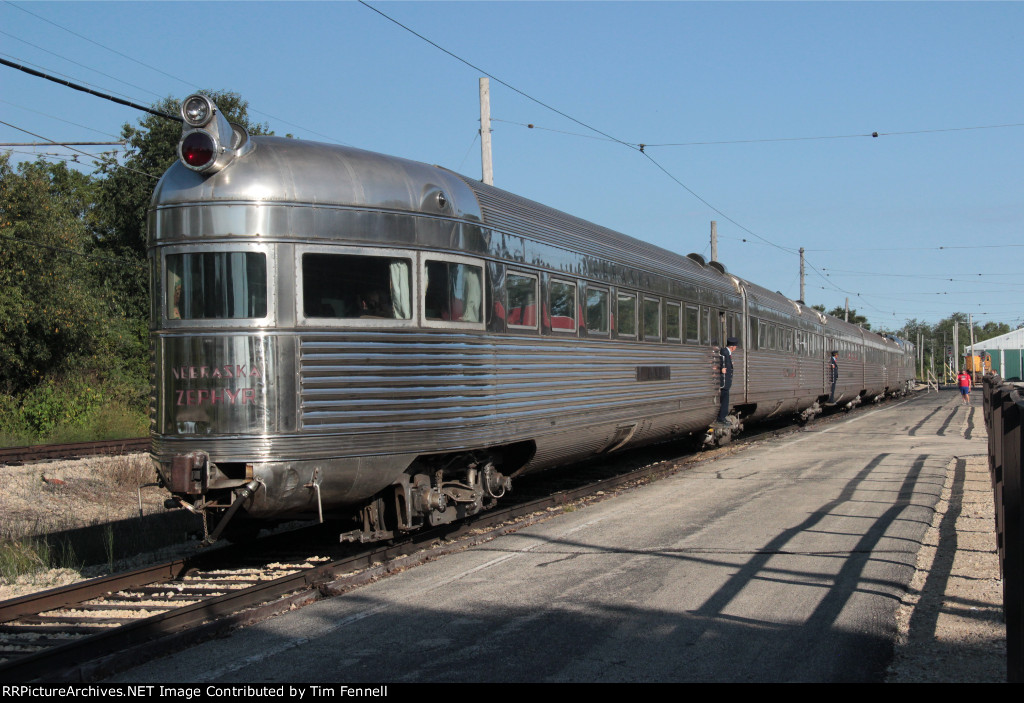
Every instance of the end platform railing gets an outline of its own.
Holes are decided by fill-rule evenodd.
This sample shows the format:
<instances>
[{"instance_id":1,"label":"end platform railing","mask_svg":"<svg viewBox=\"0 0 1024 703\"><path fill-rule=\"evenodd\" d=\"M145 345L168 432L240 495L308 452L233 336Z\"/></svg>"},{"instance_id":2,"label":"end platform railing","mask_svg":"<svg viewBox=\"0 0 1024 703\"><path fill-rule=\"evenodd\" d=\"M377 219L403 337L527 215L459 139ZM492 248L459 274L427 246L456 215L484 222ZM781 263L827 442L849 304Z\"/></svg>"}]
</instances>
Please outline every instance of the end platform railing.
<instances>
[{"instance_id":1,"label":"end platform railing","mask_svg":"<svg viewBox=\"0 0 1024 703\"><path fill-rule=\"evenodd\" d=\"M1024 383L1007 383L999 375L989 374L983 378L984 414L988 436L988 456L994 495L998 555L1003 583L1003 606L1007 635L1007 681L1012 682L1024 682L1024 553L1024 522L1021 515L1022 495L1022 474L1024 470L1024 432L1021 427L1024 416Z\"/></svg>"}]
</instances>

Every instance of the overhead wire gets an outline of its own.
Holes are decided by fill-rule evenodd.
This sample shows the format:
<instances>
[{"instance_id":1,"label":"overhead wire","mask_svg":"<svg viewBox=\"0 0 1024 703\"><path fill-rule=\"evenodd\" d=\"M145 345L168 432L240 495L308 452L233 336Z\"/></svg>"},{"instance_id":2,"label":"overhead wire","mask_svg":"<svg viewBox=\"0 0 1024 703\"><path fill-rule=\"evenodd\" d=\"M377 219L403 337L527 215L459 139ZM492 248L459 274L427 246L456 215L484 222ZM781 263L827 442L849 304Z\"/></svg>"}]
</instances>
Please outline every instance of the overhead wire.
<instances>
[{"instance_id":1,"label":"overhead wire","mask_svg":"<svg viewBox=\"0 0 1024 703\"><path fill-rule=\"evenodd\" d=\"M647 148L654 147L694 146L701 145L719 145L797 141L826 140L857 138L877 138L885 136L898 136L945 132L1022 127L1024 123L1009 123L1005 124L919 130L908 130L904 131L860 133L843 135L768 138L733 140L645 144Z\"/></svg>"},{"instance_id":2,"label":"overhead wire","mask_svg":"<svg viewBox=\"0 0 1024 703\"><path fill-rule=\"evenodd\" d=\"M89 37L81 34L26 9L8 0L4 0L5 4L9 5L36 18L97 46L167 77L178 81L187 85L192 85L187 81L141 61L96 41Z\"/></svg>"},{"instance_id":3,"label":"overhead wire","mask_svg":"<svg viewBox=\"0 0 1024 703\"><path fill-rule=\"evenodd\" d=\"M779 245L743 226L697 193L669 171L644 150L644 145L627 142L578 119L530 95L480 67L452 52L392 17L374 7L364 0L357 0L365 7L417 37L459 62L483 74L521 96L605 138L642 154L660 171L710 209L747 233L780 250L793 254L797 250Z\"/></svg>"},{"instance_id":4,"label":"overhead wire","mask_svg":"<svg viewBox=\"0 0 1024 703\"><path fill-rule=\"evenodd\" d=\"M454 59L483 74L523 97L579 125L622 145L635 150L639 150L638 146L619 139L599 129L587 124L528 94L480 67L462 58L421 34L379 10L363 0L358 0L360 4L369 9L436 48Z\"/></svg>"},{"instance_id":5,"label":"overhead wire","mask_svg":"<svg viewBox=\"0 0 1024 703\"><path fill-rule=\"evenodd\" d=\"M53 143L57 142L46 137L16 126L0 119L0 124L2 124L35 137ZM155 180L159 180L160 176L148 173L123 165L119 167ZM94 159L97 158L95 155L70 146L66 146L63 148L71 149Z\"/></svg>"},{"instance_id":6,"label":"overhead wire","mask_svg":"<svg viewBox=\"0 0 1024 703\"><path fill-rule=\"evenodd\" d=\"M39 115L83 129L114 138L119 140L119 135L114 134L80 124L60 117L36 110L14 103L1 99L0 102L19 109Z\"/></svg>"},{"instance_id":7,"label":"overhead wire","mask_svg":"<svg viewBox=\"0 0 1024 703\"><path fill-rule=\"evenodd\" d=\"M461 171L462 167L466 160L469 156L477 142L480 137L479 130L474 135L474 137L470 145L462 159L457 170Z\"/></svg>"},{"instance_id":8,"label":"overhead wire","mask_svg":"<svg viewBox=\"0 0 1024 703\"><path fill-rule=\"evenodd\" d=\"M159 94L147 88L130 83L114 76L86 65L80 62L61 55L4 31L0 29L0 34L7 36L53 56L55 57L99 74L105 77L144 92L160 97Z\"/></svg>"},{"instance_id":9,"label":"overhead wire","mask_svg":"<svg viewBox=\"0 0 1024 703\"><path fill-rule=\"evenodd\" d=\"M739 139L665 143L636 142L634 146L648 148L661 147L723 145L782 142L826 140L857 138L876 138L884 136L897 136L945 132L1022 127L1024 123L1008 123L1004 124L920 130L911 130L888 132L877 132L836 135ZM619 141L612 139L605 139L591 135L545 127L532 123L526 123L492 117L492 122L500 122L542 131L547 131L578 137L611 141Z\"/></svg>"},{"instance_id":10,"label":"overhead wire","mask_svg":"<svg viewBox=\"0 0 1024 703\"><path fill-rule=\"evenodd\" d=\"M70 155L46 152L31 152L8 148L4 148L4 151L11 154L19 154L38 158L51 159L58 159L69 162L77 163L81 164L77 154Z\"/></svg>"},{"instance_id":11,"label":"overhead wire","mask_svg":"<svg viewBox=\"0 0 1024 703\"><path fill-rule=\"evenodd\" d=\"M923 251L965 249L994 248L1005 248L1024 247L1024 244L992 244L986 245L982 244L974 245L943 245L924 247L872 247L872 251ZM812 252L850 252L863 251L862 249L846 248L836 248L832 249L805 249L805 251Z\"/></svg>"},{"instance_id":12,"label":"overhead wire","mask_svg":"<svg viewBox=\"0 0 1024 703\"><path fill-rule=\"evenodd\" d=\"M69 80L59 78L0 57L0 64L16 69L34 76L42 78L116 103L143 111L151 114L180 122L184 121L181 116L172 115L131 101L122 99L110 94L101 92L73 82Z\"/></svg>"},{"instance_id":13,"label":"overhead wire","mask_svg":"<svg viewBox=\"0 0 1024 703\"><path fill-rule=\"evenodd\" d=\"M99 47L167 77L175 80L187 86L192 90L196 90L195 84L182 78L169 73L101 43L17 5L9 0L2 0L7 4L57 28L91 43ZM345 142L329 135L324 134L265 112L250 107L250 111L254 114L269 118L288 126L295 127L309 133L335 143L351 146ZM159 96L159 94L146 90L153 94Z\"/></svg>"},{"instance_id":14,"label":"overhead wire","mask_svg":"<svg viewBox=\"0 0 1024 703\"><path fill-rule=\"evenodd\" d=\"M560 130L551 128L541 127L532 123L522 123L496 118L492 116L490 121L526 127L529 129L534 129L573 136L609 142L618 143L618 140L611 138Z\"/></svg>"}]
</instances>

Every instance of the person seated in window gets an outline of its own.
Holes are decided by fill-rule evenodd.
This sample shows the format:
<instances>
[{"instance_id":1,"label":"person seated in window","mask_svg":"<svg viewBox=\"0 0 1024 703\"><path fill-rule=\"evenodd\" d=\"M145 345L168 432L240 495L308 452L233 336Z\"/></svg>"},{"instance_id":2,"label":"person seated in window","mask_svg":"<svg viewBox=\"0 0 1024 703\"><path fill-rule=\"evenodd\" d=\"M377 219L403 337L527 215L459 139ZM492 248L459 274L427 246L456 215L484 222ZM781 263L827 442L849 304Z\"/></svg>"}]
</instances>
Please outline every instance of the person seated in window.
<instances>
[{"instance_id":1,"label":"person seated in window","mask_svg":"<svg viewBox=\"0 0 1024 703\"><path fill-rule=\"evenodd\" d=\"M393 313L387 304L385 304L383 294L377 290L372 290L360 299L360 317L384 317L389 318L393 317Z\"/></svg>"},{"instance_id":2,"label":"person seated in window","mask_svg":"<svg viewBox=\"0 0 1024 703\"><path fill-rule=\"evenodd\" d=\"M174 285L173 298L173 308L170 317L172 319L181 319L181 313L180 311L183 291L181 282Z\"/></svg>"}]
</instances>

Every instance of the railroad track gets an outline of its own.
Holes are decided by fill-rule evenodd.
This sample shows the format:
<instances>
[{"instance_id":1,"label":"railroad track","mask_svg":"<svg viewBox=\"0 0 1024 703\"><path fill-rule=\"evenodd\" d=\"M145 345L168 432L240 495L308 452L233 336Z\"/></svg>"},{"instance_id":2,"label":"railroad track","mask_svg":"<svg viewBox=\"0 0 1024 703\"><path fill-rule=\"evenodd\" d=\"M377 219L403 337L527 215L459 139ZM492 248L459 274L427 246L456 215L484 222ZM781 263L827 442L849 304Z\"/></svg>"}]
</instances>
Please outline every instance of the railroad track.
<instances>
[{"instance_id":1,"label":"railroad track","mask_svg":"<svg viewBox=\"0 0 1024 703\"><path fill-rule=\"evenodd\" d=\"M45 461L80 458L85 456L102 455L115 455L145 452L149 452L150 438L139 438L56 444L0 448L0 465L8 464L12 465Z\"/></svg>"},{"instance_id":2,"label":"railroad track","mask_svg":"<svg viewBox=\"0 0 1024 703\"><path fill-rule=\"evenodd\" d=\"M801 431L798 426L764 426L722 448L680 456L679 445L661 445L582 465L579 478L562 480L563 487L548 495L531 497L529 476L516 491L520 502L503 505L455 524L418 532L401 541L367 548L337 543L338 526L314 526L301 536L292 531L261 539L256 544L213 549L195 556L0 602L0 683L42 680L48 682L91 681L190 644L354 588L382 576L491 539L547 518L565 504L609 496L619 489L674 472L761 439ZM546 474L546 489L539 483L538 490L551 490L551 474ZM295 544L311 545L298 554Z\"/></svg>"},{"instance_id":3,"label":"railroad track","mask_svg":"<svg viewBox=\"0 0 1024 703\"><path fill-rule=\"evenodd\" d=\"M488 540L550 516L557 506L602 494L680 468L684 461L656 463L559 491L554 494L487 511L463 522L415 533L401 542L366 548L337 544L337 530L332 531L333 545L325 537L297 539L294 532L275 535L250 546L224 548L122 574L95 579L0 603L0 682L50 681L91 681L191 643L351 589L392 572ZM296 556L294 543L315 543L315 549Z\"/></svg>"}]
</instances>

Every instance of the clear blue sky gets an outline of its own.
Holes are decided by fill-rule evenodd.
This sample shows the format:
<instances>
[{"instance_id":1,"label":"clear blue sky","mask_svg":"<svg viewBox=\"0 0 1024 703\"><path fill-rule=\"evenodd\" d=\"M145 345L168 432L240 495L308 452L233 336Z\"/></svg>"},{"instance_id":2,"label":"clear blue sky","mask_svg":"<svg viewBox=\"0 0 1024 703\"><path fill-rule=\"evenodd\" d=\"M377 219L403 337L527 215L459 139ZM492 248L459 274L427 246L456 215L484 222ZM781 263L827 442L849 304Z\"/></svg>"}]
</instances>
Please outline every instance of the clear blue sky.
<instances>
[{"instance_id":1,"label":"clear blue sky","mask_svg":"<svg viewBox=\"0 0 1024 703\"><path fill-rule=\"evenodd\" d=\"M718 221L719 257L731 272L793 298L799 297L798 247L808 250L807 301L834 307L846 299L877 328L899 329L909 317L933 323L957 311L974 313L976 320L1024 324L1024 2L373 2L375 8L535 99L625 143L649 145L641 155L491 80L495 185L682 254L709 253L709 222ZM183 97L195 89L229 89L247 98L256 118L302 139L328 140L444 166L480 178L478 80L481 74L357 2L0 2L0 56L147 104L165 96ZM114 140L125 122L137 122L142 113L0 66L0 120L58 141ZM0 142L31 141L33 137L0 124ZM30 158L29 149L17 148L14 159Z\"/></svg>"}]
</instances>

